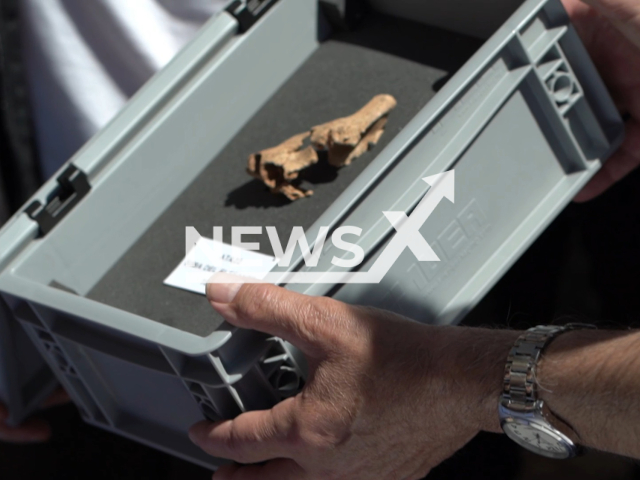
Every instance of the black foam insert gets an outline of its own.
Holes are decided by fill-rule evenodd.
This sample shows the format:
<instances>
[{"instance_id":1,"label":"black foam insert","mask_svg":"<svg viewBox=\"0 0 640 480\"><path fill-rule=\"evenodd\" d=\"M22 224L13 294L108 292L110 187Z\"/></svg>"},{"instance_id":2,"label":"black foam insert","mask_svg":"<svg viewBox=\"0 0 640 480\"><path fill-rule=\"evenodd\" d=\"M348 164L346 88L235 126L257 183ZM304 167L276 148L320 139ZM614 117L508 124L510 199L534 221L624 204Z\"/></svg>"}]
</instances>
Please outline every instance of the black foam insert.
<instances>
[{"instance_id":1,"label":"black foam insert","mask_svg":"<svg viewBox=\"0 0 640 480\"><path fill-rule=\"evenodd\" d=\"M90 298L196 335L207 336L218 328L223 320L214 313L203 296L163 285L163 281L184 257L185 226L193 226L204 236L211 237L213 226L224 226L226 242L230 242L230 226L275 226L285 242L293 226L310 227L314 222L395 136L426 104L455 71L465 63L481 44L479 40L400 19L373 14L354 32L339 33L321 44L319 48L265 105L196 179L113 266L88 294ZM381 92L397 97L398 105L390 116L386 132L376 147L349 166L337 171L323 164L306 171L303 186L310 187L316 192L312 197L292 202L281 196L274 196L258 181L250 178L245 171L248 155L281 142L316 125L353 113ZM261 241L264 253L271 254L269 241ZM186 168L183 160L176 160L176 168Z\"/></svg>"}]
</instances>

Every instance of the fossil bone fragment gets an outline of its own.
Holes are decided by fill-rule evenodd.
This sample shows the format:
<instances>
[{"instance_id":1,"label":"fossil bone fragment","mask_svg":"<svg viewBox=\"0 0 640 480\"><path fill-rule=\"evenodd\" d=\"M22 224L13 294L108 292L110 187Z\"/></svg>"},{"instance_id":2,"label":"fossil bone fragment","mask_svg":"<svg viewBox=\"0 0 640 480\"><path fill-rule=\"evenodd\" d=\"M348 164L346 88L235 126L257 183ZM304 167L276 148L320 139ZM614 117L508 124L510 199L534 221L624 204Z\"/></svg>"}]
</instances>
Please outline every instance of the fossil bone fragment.
<instances>
[{"instance_id":1,"label":"fossil bone fragment","mask_svg":"<svg viewBox=\"0 0 640 480\"><path fill-rule=\"evenodd\" d=\"M360 110L351 116L338 119L312 128L311 133L311 142L317 150L328 150L329 163L337 168L351 164L353 160L366 152L379 141L384 132L389 112L398 104L393 96L383 94L375 97Z\"/></svg>"},{"instance_id":2,"label":"fossil bone fragment","mask_svg":"<svg viewBox=\"0 0 640 480\"><path fill-rule=\"evenodd\" d=\"M312 145L302 149L305 140L311 135L307 132L295 136L275 147L253 154L249 158L247 171L252 176L263 181L271 190L275 194L281 193L293 201L313 194L312 190L303 190L290 183L297 179L300 171L318 162L318 156Z\"/></svg>"},{"instance_id":3,"label":"fossil bone fragment","mask_svg":"<svg viewBox=\"0 0 640 480\"><path fill-rule=\"evenodd\" d=\"M377 95L367 105L351 116L342 118L314 127L311 131L294 136L278 146L250 155L247 170L250 175L262 181L275 194L283 194L292 201L312 195L313 191L303 189L294 184L301 171L318 162L318 151L327 151L329 165L338 168L350 165L354 160L365 153L378 143L385 130L389 113L398 104L392 95ZM305 141L310 138L311 146L304 147Z\"/></svg>"}]
</instances>

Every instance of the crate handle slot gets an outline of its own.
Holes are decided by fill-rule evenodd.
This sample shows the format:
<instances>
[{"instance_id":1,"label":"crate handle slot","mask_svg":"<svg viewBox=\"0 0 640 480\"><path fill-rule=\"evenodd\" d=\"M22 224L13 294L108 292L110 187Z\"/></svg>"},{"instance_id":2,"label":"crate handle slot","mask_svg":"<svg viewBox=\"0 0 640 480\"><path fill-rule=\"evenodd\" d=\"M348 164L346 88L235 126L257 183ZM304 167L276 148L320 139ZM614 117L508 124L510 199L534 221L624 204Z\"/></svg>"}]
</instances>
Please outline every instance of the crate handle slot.
<instances>
[{"instance_id":1,"label":"crate handle slot","mask_svg":"<svg viewBox=\"0 0 640 480\"><path fill-rule=\"evenodd\" d=\"M38 223L42 235L47 235L87 194L91 189L86 174L73 165L69 165L57 179L58 186L47 200L47 204L43 206L40 201L35 200L29 205L25 211L29 217Z\"/></svg>"}]
</instances>

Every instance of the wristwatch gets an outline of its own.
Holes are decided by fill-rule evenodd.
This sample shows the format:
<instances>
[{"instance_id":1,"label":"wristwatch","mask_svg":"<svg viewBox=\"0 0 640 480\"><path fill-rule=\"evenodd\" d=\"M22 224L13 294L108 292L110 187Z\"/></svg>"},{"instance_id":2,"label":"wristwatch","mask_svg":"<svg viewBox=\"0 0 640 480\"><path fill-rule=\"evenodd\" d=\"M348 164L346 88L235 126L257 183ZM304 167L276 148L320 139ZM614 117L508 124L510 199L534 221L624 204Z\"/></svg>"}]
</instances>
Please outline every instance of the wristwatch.
<instances>
[{"instance_id":1,"label":"wristwatch","mask_svg":"<svg viewBox=\"0 0 640 480\"><path fill-rule=\"evenodd\" d=\"M559 334L575 329L596 328L592 325L576 324L569 324L562 326L538 326L530 329L518 338L509 354L505 369L504 386L499 405L499 418L504 433L521 446L535 453L549 458L564 459L574 457L580 453L579 439L572 427L551 412L538 396L538 387L536 379L536 368L544 348Z\"/></svg>"}]
</instances>

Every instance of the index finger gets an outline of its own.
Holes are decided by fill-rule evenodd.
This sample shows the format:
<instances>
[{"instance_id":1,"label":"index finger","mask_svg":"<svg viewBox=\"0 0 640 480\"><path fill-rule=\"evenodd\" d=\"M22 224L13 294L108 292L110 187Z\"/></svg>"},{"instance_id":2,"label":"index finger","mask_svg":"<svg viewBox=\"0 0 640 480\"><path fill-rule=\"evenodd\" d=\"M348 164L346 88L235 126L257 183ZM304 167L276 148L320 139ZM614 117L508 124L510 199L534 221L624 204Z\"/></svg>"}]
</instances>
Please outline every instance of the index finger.
<instances>
[{"instance_id":1,"label":"index finger","mask_svg":"<svg viewBox=\"0 0 640 480\"><path fill-rule=\"evenodd\" d=\"M191 427L189 434L190 439L207 453L213 456L228 459L247 464L256 463L278 458L292 458L294 454L292 444L289 440L291 431L294 424L294 398L290 398L278 404L270 410L249 412L240 415L234 419L215 423L207 422L200 422Z\"/></svg>"}]
</instances>

